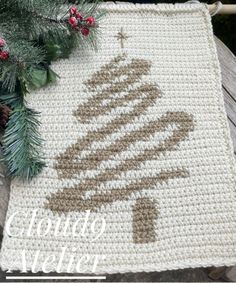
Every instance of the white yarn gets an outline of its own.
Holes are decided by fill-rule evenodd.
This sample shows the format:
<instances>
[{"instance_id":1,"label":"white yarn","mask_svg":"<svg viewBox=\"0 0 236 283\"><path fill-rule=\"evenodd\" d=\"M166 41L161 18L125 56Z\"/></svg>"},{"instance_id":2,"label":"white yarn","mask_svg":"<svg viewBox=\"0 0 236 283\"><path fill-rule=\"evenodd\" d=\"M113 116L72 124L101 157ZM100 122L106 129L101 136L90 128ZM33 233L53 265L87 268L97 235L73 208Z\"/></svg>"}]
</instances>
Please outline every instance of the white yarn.
<instances>
[{"instance_id":1,"label":"white yarn","mask_svg":"<svg viewBox=\"0 0 236 283\"><path fill-rule=\"evenodd\" d=\"M163 171L184 168L189 172L182 178L178 177L158 182L147 189L136 191L124 199L105 204L96 212L92 212L90 223L97 217L104 217L107 224L104 234L96 242L88 242L84 239L61 235L56 238L51 230L46 236L38 236L34 225L31 237L24 234L10 237L5 231L0 260L3 271L9 268L16 270L22 269L21 251L26 250L27 266L30 271L36 250L41 250L37 268L42 271L42 264L46 256L54 255L58 259L61 246L67 246L68 250L60 271L66 272L69 259L74 253L76 257L84 254L95 255L105 255L105 259L100 260L96 270L97 274L124 272L158 271L181 268L232 265L236 264L236 215L235 198L236 176L235 164L222 94L220 69L215 46L209 12L205 4L167 4L147 5L123 3L119 4L109 3L100 6L109 13L101 24L102 35L99 52L76 50L69 59L62 60L54 63L53 68L60 76L60 82L29 96L28 101L31 107L41 112L41 133L45 143L44 151L48 167L35 179L28 183L23 183L18 180L13 181L11 187L11 197L7 217L18 211L10 231L14 234L18 233L29 226L30 220L26 215L37 209L36 223L43 218L55 220L60 216L64 227L67 215L74 222L86 214L80 210L95 193L96 187L99 194L125 188L134 181L146 178L150 182ZM137 199L147 199L154 203L158 214L154 221L155 240L147 243L135 243L133 220ZM156 158L153 157L164 148L165 142L176 131L181 136L177 123L170 123L165 129L159 120L169 113L180 113L184 123L182 133L193 121L193 129L188 128L188 134L174 148L170 143L168 150L164 151ZM93 182L83 196L84 202L79 202L74 206L67 205L80 198L70 190L60 201L57 209L67 208L70 212L58 213L52 200L52 206L47 206L53 195L62 192L64 188L76 187L79 195L88 178L97 181L104 170L108 175L103 175L105 181L98 189ZM109 81L112 72L108 65L118 55L125 59L120 63L124 71L130 64L140 72L135 73L138 79L130 79L131 74L117 74L110 89L112 99L104 98L101 103L92 107L101 97L104 90L110 86ZM132 111L137 105L151 97L151 102L144 112L139 108L133 120L127 121L100 140L98 135L106 125ZM145 161L135 164L130 170L123 170L120 175L109 179L111 173L122 161L126 164L146 151ZM127 100L125 104L109 106L111 101L119 103L133 91L145 85L154 85L154 90L149 93L140 91L140 96ZM116 148L112 157L105 150L135 130L137 134L130 145L126 146L125 142ZM67 149L79 142L71 151L82 147L90 133L91 145L79 151L78 156L64 156ZM146 136L139 138L138 128L146 127L154 120L161 124L157 132L149 128ZM65 157L59 165L72 166L65 172L56 168L61 155ZM117 82L123 82L128 77L127 87L114 90ZM96 157L93 161L99 166L93 168L91 153ZM151 150L158 144L163 144L156 152ZM98 77L103 81L100 86L96 86ZM146 227L147 223L140 221L140 227ZM158 90L161 97L153 98ZM56 262L49 267L55 271ZM79 162L81 168L74 171ZM77 248L77 252L73 253L72 247ZM92 166L88 170L82 166ZM72 263L73 271L76 263ZM66 200L68 195L73 197Z\"/></svg>"}]
</instances>

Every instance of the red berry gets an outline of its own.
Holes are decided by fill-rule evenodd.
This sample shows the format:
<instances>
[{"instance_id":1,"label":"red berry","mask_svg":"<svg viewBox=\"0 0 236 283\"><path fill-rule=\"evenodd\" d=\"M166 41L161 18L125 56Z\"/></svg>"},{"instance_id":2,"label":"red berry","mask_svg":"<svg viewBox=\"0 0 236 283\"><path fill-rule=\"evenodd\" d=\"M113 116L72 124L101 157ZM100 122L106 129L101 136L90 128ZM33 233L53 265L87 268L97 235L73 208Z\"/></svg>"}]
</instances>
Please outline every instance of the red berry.
<instances>
[{"instance_id":1,"label":"red berry","mask_svg":"<svg viewBox=\"0 0 236 283\"><path fill-rule=\"evenodd\" d=\"M75 27L77 24L77 19L74 17L70 17L69 20L70 25L73 27Z\"/></svg>"},{"instance_id":2,"label":"red berry","mask_svg":"<svg viewBox=\"0 0 236 283\"><path fill-rule=\"evenodd\" d=\"M78 12L77 11L76 16L79 21L82 21L83 19L82 15L80 15L82 14Z\"/></svg>"},{"instance_id":3,"label":"red berry","mask_svg":"<svg viewBox=\"0 0 236 283\"><path fill-rule=\"evenodd\" d=\"M73 16L77 11L77 7L76 6L72 6L70 9L70 12Z\"/></svg>"},{"instance_id":4,"label":"red berry","mask_svg":"<svg viewBox=\"0 0 236 283\"><path fill-rule=\"evenodd\" d=\"M84 26L81 28L81 32L84 36L88 36L90 31L88 30L90 29Z\"/></svg>"},{"instance_id":5,"label":"red berry","mask_svg":"<svg viewBox=\"0 0 236 283\"><path fill-rule=\"evenodd\" d=\"M9 57L9 52L7 51L0 51L0 59L5 60L7 60Z\"/></svg>"},{"instance_id":6,"label":"red berry","mask_svg":"<svg viewBox=\"0 0 236 283\"><path fill-rule=\"evenodd\" d=\"M4 47L6 43L4 39L2 38L0 38L0 47Z\"/></svg>"},{"instance_id":7,"label":"red berry","mask_svg":"<svg viewBox=\"0 0 236 283\"><path fill-rule=\"evenodd\" d=\"M90 25L94 25L95 21L94 17L91 16L86 19L86 23Z\"/></svg>"}]
</instances>

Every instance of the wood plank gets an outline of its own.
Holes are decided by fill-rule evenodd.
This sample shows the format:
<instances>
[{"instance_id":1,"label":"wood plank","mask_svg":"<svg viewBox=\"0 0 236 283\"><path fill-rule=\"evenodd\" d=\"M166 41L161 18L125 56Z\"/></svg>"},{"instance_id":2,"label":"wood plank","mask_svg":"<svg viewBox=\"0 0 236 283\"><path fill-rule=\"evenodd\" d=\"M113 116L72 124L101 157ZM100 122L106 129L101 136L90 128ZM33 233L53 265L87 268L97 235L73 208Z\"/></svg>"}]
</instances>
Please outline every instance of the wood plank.
<instances>
[{"instance_id":1,"label":"wood plank","mask_svg":"<svg viewBox=\"0 0 236 283\"><path fill-rule=\"evenodd\" d=\"M222 77L222 81L223 85L234 98L236 101L236 58L234 54L226 47L222 41L221 41L216 37L214 37L215 39L218 55L219 61L220 61Z\"/></svg>"},{"instance_id":2,"label":"wood plank","mask_svg":"<svg viewBox=\"0 0 236 283\"><path fill-rule=\"evenodd\" d=\"M223 87L224 101L227 114L227 115L232 122L236 125L236 102L229 92Z\"/></svg>"},{"instance_id":3,"label":"wood plank","mask_svg":"<svg viewBox=\"0 0 236 283\"><path fill-rule=\"evenodd\" d=\"M220 60L222 79L222 88L224 96L224 101L227 114L230 131L231 136L233 143L235 160L236 158L236 58L232 52L216 37L215 36L215 40L218 54L219 62Z\"/></svg>"}]
</instances>

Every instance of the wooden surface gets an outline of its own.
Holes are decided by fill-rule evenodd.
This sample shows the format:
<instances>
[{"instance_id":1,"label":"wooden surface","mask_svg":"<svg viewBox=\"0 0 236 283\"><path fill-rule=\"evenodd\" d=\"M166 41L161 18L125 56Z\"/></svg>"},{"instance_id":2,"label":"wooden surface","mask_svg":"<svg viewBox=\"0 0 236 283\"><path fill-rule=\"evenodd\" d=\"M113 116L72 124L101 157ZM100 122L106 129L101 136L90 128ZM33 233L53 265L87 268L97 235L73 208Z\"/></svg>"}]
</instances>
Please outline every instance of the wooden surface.
<instances>
[{"instance_id":1,"label":"wooden surface","mask_svg":"<svg viewBox=\"0 0 236 283\"><path fill-rule=\"evenodd\" d=\"M236 58L232 52L215 36L215 41L216 43L219 61L220 61L222 78L222 87L224 95L224 99L228 120L229 125L234 147L234 156L236 160ZM225 275L226 279L232 282L236 282L236 266L228 268Z\"/></svg>"},{"instance_id":2,"label":"wooden surface","mask_svg":"<svg viewBox=\"0 0 236 283\"><path fill-rule=\"evenodd\" d=\"M208 8L210 12L211 13L215 11L217 11L217 14L236 14L236 5L234 4L223 4L219 6L218 1L217 1L213 4L208 5ZM218 9L220 10L217 10Z\"/></svg>"},{"instance_id":3,"label":"wooden surface","mask_svg":"<svg viewBox=\"0 0 236 283\"><path fill-rule=\"evenodd\" d=\"M229 124L231 135L233 141L234 149L234 155L236 160L236 58L232 52L217 38L215 37L216 46L217 46L218 55L221 67L222 77L222 89L223 89L225 105Z\"/></svg>"}]
</instances>

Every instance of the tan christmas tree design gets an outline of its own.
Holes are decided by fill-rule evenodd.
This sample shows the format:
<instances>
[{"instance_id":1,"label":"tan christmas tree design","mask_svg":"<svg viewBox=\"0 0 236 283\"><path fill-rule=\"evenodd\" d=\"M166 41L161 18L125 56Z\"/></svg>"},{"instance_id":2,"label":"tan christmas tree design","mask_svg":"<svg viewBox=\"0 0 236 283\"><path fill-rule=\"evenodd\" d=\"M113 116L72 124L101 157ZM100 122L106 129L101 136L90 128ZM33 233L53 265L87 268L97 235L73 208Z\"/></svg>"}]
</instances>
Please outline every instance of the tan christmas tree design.
<instances>
[{"instance_id":1,"label":"tan christmas tree design","mask_svg":"<svg viewBox=\"0 0 236 283\"><path fill-rule=\"evenodd\" d=\"M56 158L55 168L58 173L59 178L66 179L76 178L80 173L98 169L102 162L114 160L132 145L139 141L149 141L156 132L165 132L169 126L175 126L169 136L154 146L138 152L133 156L117 162L115 167L102 170L93 178L86 177L76 186L63 188L48 197L45 207L57 213L65 212L84 212L88 210L95 212L104 207L111 205L117 201L135 200L135 204L131 208L133 216L133 239L135 243L148 243L156 240L154 225L158 215L157 203L152 198L140 197L140 192L150 189L158 183L166 182L170 179L179 178L185 178L189 176L188 170L184 168L170 168L162 171L154 177L147 176L134 179L124 186L117 188L101 190L108 182L115 180L128 171L137 169L148 160L158 159L161 154L178 149L178 145L188 137L189 132L193 130L193 116L185 112L167 112L158 119L146 123L136 130L130 131L96 151L92 150L83 157L78 158L84 150L90 150L92 143L104 141L108 136L120 131L125 125L134 123L135 119L146 113L149 107L153 106L162 95L161 91L155 83L143 82L143 78L150 72L151 64L148 60L134 58L129 61L126 55L121 55L116 57L91 76L89 80L84 83L86 90L94 94L83 105L78 107L74 114L80 123L88 123L104 114L112 118L107 123L103 123L96 131L89 131L84 138L79 138L77 142L69 147ZM119 115L110 115L111 111L136 100L139 101L132 106L129 112L123 112ZM104 107L103 101L107 101ZM85 195L90 192L89 196Z\"/></svg>"}]
</instances>

